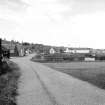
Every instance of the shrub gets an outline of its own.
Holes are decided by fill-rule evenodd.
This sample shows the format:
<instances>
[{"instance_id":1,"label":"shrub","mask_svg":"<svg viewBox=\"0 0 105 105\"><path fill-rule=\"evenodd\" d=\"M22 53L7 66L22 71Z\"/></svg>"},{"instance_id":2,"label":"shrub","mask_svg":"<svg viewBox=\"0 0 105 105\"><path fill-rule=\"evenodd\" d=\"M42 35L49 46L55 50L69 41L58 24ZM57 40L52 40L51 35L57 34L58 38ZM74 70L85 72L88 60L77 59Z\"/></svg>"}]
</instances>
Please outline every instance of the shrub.
<instances>
[{"instance_id":1,"label":"shrub","mask_svg":"<svg viewBox=\"0 0 105 105\"><path fill-rule=\"evenodd\" d=\"M61 53L54 53L56 54L52 54L44 55L45 60L48 61L61 61L59 62L64 61L83 61L84 60L84 56L80 55L76 55L76 54L73 55Z\"/></svg>"},{"instance_id":2,"label":"shrub","mask_svg":"<svg viewBox=\"0 0 105 105\"><path fill-rule=\"evenodd\" d=\"M0 105L16 105L16 97L15 99L16 95L18 95L17 90L18 86L17 88L18 80L20 76L19 67L18 69L17 65L12 62L8 63L10 64L4 63L2 72L4 70L5 71L0 77Z\"/></svg>"}]
</instances>

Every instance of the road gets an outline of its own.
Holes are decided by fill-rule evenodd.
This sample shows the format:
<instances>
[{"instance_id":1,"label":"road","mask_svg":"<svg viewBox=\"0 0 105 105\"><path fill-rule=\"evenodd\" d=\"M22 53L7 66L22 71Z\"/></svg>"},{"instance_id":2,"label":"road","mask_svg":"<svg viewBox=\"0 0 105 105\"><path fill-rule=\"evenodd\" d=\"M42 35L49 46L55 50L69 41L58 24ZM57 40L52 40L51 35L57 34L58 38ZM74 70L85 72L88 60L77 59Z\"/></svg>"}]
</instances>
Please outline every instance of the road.
<instances>
[{"instance_id":1,"label":"road","mask_svg":"<svg viewBox=\"0 0 105 105\"><path fill-rule=\"evenodd\" d=\"M39 63L37 63L30 61L30 60L33 55L31 55L26 57L20 58L12 58L11 60L18 64L20 68L21 74L21 76L19 82L19 90L18 88L19 96L17 97L17 101L18 105L105 105L105 91L89 84L80 80L73 78L73 77L63 73L57 71L47 67Z\"/></svg>"}]
</instances>

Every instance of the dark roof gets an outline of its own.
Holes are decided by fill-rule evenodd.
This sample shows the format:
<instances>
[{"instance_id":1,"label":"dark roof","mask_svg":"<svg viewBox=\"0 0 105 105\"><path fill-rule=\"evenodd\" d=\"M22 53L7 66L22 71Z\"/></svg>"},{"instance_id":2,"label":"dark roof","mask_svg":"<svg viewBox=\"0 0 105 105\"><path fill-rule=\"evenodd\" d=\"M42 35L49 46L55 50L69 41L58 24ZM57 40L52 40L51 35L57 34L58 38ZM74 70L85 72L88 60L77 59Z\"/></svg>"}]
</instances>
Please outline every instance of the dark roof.
<instances>
[{"instance_id":1,"label":"dark roof","mask_svg":"<svg viewBox=\"0 0 105 105\"><path fill-rule=\"evenodd\" d=\"M92 48L83 48L79 47L81 48L77 47L79 48L72 47L67 49L74 50L90 50Z\"/></svg>"}]
</instances>

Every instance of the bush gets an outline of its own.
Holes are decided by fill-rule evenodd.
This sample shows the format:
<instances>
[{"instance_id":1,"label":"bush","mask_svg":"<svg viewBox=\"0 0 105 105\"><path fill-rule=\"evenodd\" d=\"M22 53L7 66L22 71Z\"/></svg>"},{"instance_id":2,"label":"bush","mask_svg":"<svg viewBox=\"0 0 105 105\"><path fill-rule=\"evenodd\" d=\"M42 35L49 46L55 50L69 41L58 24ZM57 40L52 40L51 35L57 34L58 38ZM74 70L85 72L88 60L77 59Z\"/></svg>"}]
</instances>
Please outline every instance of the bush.
<instances>
[{"instance_id":1,"label":"bush","mask_svg":"<svg viewBox=\"0 0 105 105\"><path fill-rule=\"evenodd\" d=\"M39 54L38 54L34 57L37 59L41 59L41 55Z\"/></svg>"},{"instance_id":2,"label":"bush","mask_svg":"<svg viewBox=\"0 0 105 105\"><path fill-rule=\"evenodd\" d=\"M6 61L3 61L1 67L0 71L0 75L4 74L11 71L11 70Z\"/></svg>"},{"instance_id":3,"label":"bush","mask_svg":"<svg viewBox=\"0 0 105 105\"><path fill-rule=\"evenodd\" d=\"M18 82L18 80L20 76L19 67L18 69L17 65L12 62L8 63L10 64L4 63L4 65L3 70L6 71L6 72L1 75L0 78L0 105L16 105L16 97L15 99L16 95L18 95L17 90L18 86L17 88L18 84L17 86Z\"/></svg>"},{"instance_id":4,"label":"bush","mask_svg":"<svg viewBox=\"0 0 105 105\"><path fill-rule=\"evenodd\" d=\"M84 61L85 56L83 55L78 54L74 54L70 55L72 54L58 53L54 53L56 54L38 54L34 57L32 59L33 61L40 62L67 62L70 61L68 62L73 61Z\"/></svg>"},{"instance_id":5,"label":"bush","mask_svg":"<svg viewBox=\"0 0 105 105\"><path fill-rule=\"evenodd\" d=\"M44 55L45 60L48 61L63 61L63 57L64 58L62 54L47 54L49 55Z\"/></svg>"},{"instance_id":6,"label":"bush","mask_svg":"<svg viewBox=\"0 0 105 105\"><path fill-rule=\"evenodd\" d=\"M84 56L83 55L79 55L73 54L73 55L61 53L54 53L56 54L52 54L44 55L45 60L48 61L61 61L59 62L66 61L83 61L84 60Z\"/></svg>"}]
</instances>

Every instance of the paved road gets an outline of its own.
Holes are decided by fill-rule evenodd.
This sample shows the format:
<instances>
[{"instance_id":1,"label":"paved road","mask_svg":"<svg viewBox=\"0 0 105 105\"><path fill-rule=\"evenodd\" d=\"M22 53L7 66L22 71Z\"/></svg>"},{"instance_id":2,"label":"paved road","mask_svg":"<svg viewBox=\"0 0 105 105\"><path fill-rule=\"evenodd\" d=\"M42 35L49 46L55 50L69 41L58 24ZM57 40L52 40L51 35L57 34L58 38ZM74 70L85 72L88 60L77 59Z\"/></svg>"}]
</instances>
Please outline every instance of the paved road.
<instances>
[{"instance_id":1,"label":"paved road","mask_svg":"<svg viewBox=\"0 0 105 105\"><path fill-rule=\"evenodd\" d=\"M13 58L12 61L13 61L19 65L20 69L22 74L19 83L19 96L17 97L18 105L105 105L105 91L91 85L87 83L80 80L74 78L68 75L46 67L39 63L31 62L30 59L33 55L31 55L26 57L20 58Z\"/></svg>"}]
</instances>

